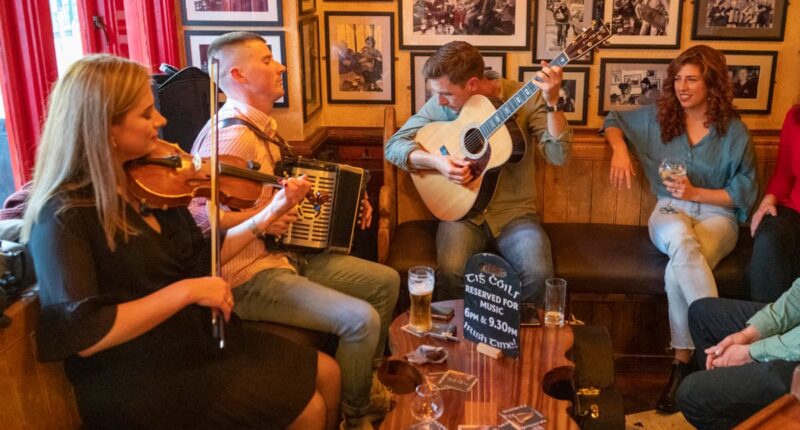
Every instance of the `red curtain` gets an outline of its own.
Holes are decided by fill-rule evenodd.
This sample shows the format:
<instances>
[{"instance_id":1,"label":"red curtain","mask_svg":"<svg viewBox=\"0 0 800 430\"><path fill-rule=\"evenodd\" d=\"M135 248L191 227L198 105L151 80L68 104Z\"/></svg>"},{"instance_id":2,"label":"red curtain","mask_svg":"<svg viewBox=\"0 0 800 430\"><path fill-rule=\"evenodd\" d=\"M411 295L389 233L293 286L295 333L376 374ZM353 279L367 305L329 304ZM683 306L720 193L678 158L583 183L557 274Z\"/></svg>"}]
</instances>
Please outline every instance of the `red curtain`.
<instances>
[{"instance_id":1,"label":"red curtain","mask_svg":"<svg viewBox=\"0 0 800 430\"><path fill-rule=\"evenodd\" d=\"M58 75L49 0L0 0L0 88L5 106L12 167L16 188L31 179L42 122L46 113L46 103L50 90ZM137 0L97 0L93 1L79 1L79 14L82 24L84 52L108 52L123 56L131 52L130 58L151 66L155 72L161 62L181 66L178 47L178 36L174 2L170 0L156 0L144 2ZM98 28L96 22L102 22L106 29ZM134 51L132 40L137 43ZM121 15L123 7L125 20ZM125 43L126 38L131 46Z\"/></svg>"},{"instance_id":2,"label":"red curtain","mask_svg":"<svg viewBox=\"0 0 800 430\"><path fill-rule=\"evenodd\" d=\"M127 22L128 39L130 51L130 58L149 66L154 73L158 73L158 68L161 63L166 63L180 68L181 64L178 46L178 34L174 4L173 0L156 0L144 2L137 0L125 0L125 15Z\"/></svg>"},{"instance_id":3,"label":"red curtain","mask_svg":"<svg viewBox=\"0 0 800 430\"><path fill-rule=\"evenodd\" d=\"M81 29L83 49L84 53L108 53L127 58L129 54L127 39L127 31L124 11L125 7L124 0L79 0L77 3Z\"/></svg>"},{"instance_id":4,"label":"red curtain","mask_svg":"<svg viewBox=\"0 0 800 430\"><path fill-rule=\"evenodd\" d=\"M52 86L58 76L52 25L50 18L49 0L0 0L0 83L7 117L9 144L15 184L18 187L30 180L35 160L36 147L40 136L41 124L46 112L46 101Z\"/></svg>"}]
</instances>

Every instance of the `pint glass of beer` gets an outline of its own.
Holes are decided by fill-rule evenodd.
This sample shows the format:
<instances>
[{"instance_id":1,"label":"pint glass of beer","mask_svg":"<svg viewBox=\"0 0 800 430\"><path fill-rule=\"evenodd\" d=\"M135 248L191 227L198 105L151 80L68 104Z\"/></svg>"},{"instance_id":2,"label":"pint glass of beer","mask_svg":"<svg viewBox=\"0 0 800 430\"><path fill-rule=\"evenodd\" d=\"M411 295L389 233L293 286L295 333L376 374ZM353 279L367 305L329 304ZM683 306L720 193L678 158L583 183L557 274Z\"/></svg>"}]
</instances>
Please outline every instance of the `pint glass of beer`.
<instances>
[{"instance_id":1,"label":"pint glass of beer","mask_svg":"<svg viewBox=\"0 0 800 430\"><path fill-rule=\"evenodd\" d=\"M409 269L408 276L408 287L411 301L409 325L412 330L418 333L424 333L430 330L432 326L431 311L431 302L434 285L434 271L431 267L425 266L414 266Z\"/></svg>"}]
</instances>

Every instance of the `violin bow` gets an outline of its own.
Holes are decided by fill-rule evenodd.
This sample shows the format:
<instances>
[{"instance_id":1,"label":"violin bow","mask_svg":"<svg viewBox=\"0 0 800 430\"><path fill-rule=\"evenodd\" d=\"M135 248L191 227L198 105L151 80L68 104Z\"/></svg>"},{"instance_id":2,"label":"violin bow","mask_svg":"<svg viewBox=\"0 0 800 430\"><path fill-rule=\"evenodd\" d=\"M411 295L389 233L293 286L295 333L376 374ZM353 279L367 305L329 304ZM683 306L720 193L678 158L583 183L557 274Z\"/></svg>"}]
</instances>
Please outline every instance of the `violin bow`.
<instances>
[{"instance_id":1,"label":"violin bow","mask_svg":"<svg viewBox=\"0 0 800 430\"><path fill-rule=\"evenodd\" d=\"M211 232L211 276L221 276L220 245L220 231L219 220L220 216L219 205L219 153L218 134L219 128L217 122L218 94L217 87L219 76L219 60L215 58L209 62L210 90L210 136L211 140L210 175L211 192L208 204ZM218 309L212 307L212 337L221 350L225 347L224 318Z\"/></svg>"}]
</instances>

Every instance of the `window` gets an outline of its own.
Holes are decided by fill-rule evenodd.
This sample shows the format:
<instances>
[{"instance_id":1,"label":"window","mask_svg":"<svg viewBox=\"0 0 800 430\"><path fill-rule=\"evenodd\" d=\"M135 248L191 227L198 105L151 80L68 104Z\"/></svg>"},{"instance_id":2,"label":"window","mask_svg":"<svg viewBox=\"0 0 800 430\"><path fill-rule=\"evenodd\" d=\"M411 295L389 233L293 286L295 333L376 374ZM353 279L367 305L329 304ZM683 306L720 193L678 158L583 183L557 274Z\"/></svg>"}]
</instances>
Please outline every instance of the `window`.
<instances>
[{"instance_id":1,"label":"window","mask_svg":"<svg viewBox=\"0 0 800 430\"><path fill-rule=\"evenodd\" d=\"M1 92L0 95L0 205L14 190L14 181L11 167L9 147L8 144L8 134L6 130L6 117Z\"/></svg>"},{"instance_id":2,"label":"window","mask_svg":"<svg viewBox=\"0 0 800 430\"><path fill-rule=\"evenodd\" d=\"M55 46L59 75L63 74L72 63L84 55L82 46L81 35L77 4L77 0L50 0L50 6Z\"/></svg>"}]
</instances>

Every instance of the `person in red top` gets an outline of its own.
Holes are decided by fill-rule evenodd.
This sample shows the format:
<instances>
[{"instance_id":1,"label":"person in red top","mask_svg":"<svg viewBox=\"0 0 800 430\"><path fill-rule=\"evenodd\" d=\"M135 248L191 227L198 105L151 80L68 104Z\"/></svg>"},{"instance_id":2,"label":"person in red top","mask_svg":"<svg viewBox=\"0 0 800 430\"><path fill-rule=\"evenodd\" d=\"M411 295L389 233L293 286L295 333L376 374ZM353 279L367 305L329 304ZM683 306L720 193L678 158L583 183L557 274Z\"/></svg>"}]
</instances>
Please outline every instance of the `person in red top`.
<instances>
[{"instance_id":1,"label":"person in red top","mask_svg":"<svg viewBox=\"0 0 800 430\"><path fill-rule=\"evenodd\" d=\"M792 282L800 276L800 183L797 178L800 174L800 102L787 113L781 132L777 161L772 177L767 186L765 195L751 221L751 233L754 238L754 245L750 271L751 300L762 302L773 302L792 285Z\"/></svg>"}]
</instances>

